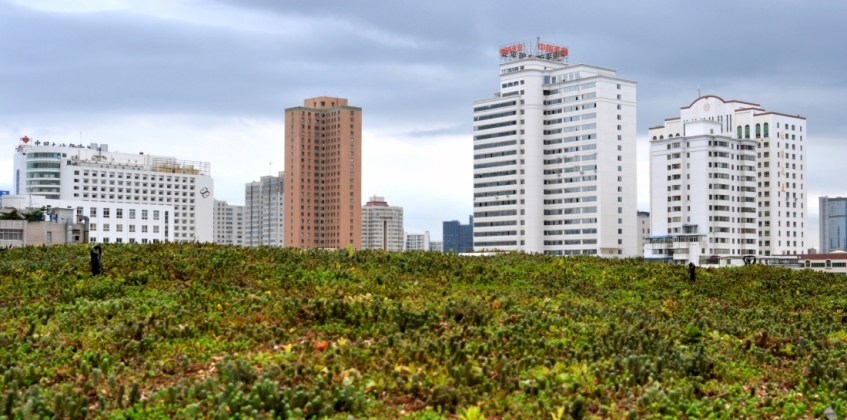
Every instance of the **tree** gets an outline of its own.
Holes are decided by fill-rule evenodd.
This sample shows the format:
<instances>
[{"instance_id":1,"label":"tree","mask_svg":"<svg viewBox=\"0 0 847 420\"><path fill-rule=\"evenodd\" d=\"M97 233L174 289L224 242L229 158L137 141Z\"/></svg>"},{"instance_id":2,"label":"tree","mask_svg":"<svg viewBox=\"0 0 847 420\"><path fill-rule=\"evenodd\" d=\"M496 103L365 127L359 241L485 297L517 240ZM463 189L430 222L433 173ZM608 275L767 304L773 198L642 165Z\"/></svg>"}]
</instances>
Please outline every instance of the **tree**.
<instances>
[{"instance_id":1,"label":"tree","mask_svg":"<svg viewBox=\"0 0 847 420\"><path fill-rule=\"evenodd\" d=\"M4 212L0 213L0 220L25 220L24 216L19 213L17 209L13 208L8 212Z\"/></svg>"}]
</instances>

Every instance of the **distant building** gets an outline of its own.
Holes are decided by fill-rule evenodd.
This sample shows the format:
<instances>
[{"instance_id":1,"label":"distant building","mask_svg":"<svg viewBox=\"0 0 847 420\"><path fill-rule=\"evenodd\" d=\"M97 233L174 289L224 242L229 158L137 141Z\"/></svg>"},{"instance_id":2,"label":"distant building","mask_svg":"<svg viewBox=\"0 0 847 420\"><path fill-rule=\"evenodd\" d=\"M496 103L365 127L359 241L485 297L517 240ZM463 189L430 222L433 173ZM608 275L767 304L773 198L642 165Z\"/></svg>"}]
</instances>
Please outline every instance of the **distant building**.
<instances>
[{"instance_id":1,"label":"distant building","mask_svg":"<svg viewBox=\"0 0 847 420\"><path fill-rule=\"evenodd\" d=\"M362 207L362 249L380 249L390 251L402 251L404 247L403 208L398 206L389 206L384 197L372 196L369 202Z\"/></svg>"},{"instance_id":2,"label":"distant building","mask_svg":"<svg viewBox=\"0 0 847 420\"><path fill-rule=\"evenodd\" d=\"M405 251L430 251L430 236L427 230L424 234L408 233L408 231L405 235Z\"/></svg>"},{"instance_id":3,"label":"distant building","mask_svg":"<svg viewBox=\"0 0 847 420\"><path fill-rule=\"evenodd\" d=\"M454 252L461 253L473 251L473 216L469 216L469 223L465 225L456 220L443 222L443 229L442 233L443 245L442 252Z\"/></svg>"},{"instance_id":4,"label":"distant building","mask_svg":"<svg viewBox=\"0 0 847 420\"><path fill-rule=\"evenodd\" d=\"M170 241L175 240L174 233L176 221L172 212L173 206L156 204L101 202L77 200L51 199L35 195L11 195L2 197L2 207L16 209L21 213L44 208L46 216L44 221L53 222L45 228L56 230L56 223L68 224L67 219L71 219L72 224L80 222L79 216L89 217L89 243L139 243L143 244ZM42 239L31 236L36 229L41 229L31 223L27 227L27 244L58 243L55 234L51 234L52 239L47 237L46 230Z\"/></svg>"},{"instance_id":5,"label":"distant building","mask_svg":"<svg viewBox=\"0 0 847 420\"><path fill-rule=\"evenodd\" d=\"M441 241L430 241L430 245L429 250L433 252L443 252L443 242Z\"/></svg>"},{"instance_id":6,"label":"distant building","mask_svg":"<svg viewBox=\"0 0 847 420\"><path fill-rule=\"evenodd\" d=\"M808 252L806 253L811 254L817 254L817 249L815 248L809 248Z\"/></svg>"},{"instance_id":7,"label":"distant building","mask_svg":"<svg viewBox=\"0 0 847 420\"><path fill-rule=\"evenodd\" d=\"M643 255L644 243L644 238L651 236L651 228L650 213L643 211L637 211L638 248Z\"/></svg>"},{"instance_id":8,"label":"distant building","mask_svg":"<svg viewBox=\"0 0 847 420\"><path fill-rule=\"evenodd\" d=\"M244 246L244 225L245 205L230 205L225 201L215 200L214 206L213 233L214 242L218 244Z\"/></svg>"},{"instance_id":9,"label":"distant building","mask_svg":"<svg viewBox=\"0 0 847 420\"><path fill-rule=\"evenodd\" d=\"M126 210L140 206L166 206L170 208L163 216L173 221L167 241L213 242L213 203L214 187L209 163L141 153L110 152L107 144L92 143L87 146L81 145L32 142L25 136L15 150L13 180L15 194L44 198L50 200L70 200L86 203L81 207L97 207Z\"/></svg>"},{"instance_id":10,"label":"distant building","mask_svg":"<svg viewBox=\"0 0 847 420\"><path fill-rule=\"evenodd\" d=\"M823 272L835 273L842 275L847 275L847 252L840 250L828 253L800 255L799 258L801 267Z\"/></svg>"},{"instance_id":11,"label":"distant building","mask_svg":"<svg viewBox=\"0 0 847 420\"><path fill-rule=\"evenodd\" d=\"M847 249L847 197L831 197L823 196L819 198L819 225L820 253L825 254L831 252L837 249Z\"/></svg>"},{"instance_id":12,"label":"distant building","mask_svg":"<svg viewBox=\"0 0 847 420\"><path fill-rule=\"evenodd\" d=\"M245 184L245 193L244 220L245 224L244 237L244 245L252 247L267 246L284 247L284 172L279 172L278 176L262 176L258 182L253 182Z\"/></svg>"}]
</instances>

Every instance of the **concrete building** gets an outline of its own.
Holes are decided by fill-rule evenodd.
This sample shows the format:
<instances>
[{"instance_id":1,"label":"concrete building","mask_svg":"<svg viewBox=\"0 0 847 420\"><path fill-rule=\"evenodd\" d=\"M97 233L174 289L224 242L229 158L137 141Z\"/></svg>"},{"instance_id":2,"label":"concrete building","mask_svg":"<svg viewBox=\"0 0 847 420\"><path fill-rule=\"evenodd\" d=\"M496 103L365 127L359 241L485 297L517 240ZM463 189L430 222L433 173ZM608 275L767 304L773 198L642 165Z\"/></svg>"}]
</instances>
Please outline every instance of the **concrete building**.
<instances>
[{"instance_id":1,"label":"concrete building","mask_svg":"<svg viewBox=\"0 0 847 420\"><path fill-rule=\"evenodd\" d=\"M469 216L469 223L462 225L458 220L448 221L444 221L442 228L443 252L452 252L463 253L473 251L473 224L474 226L473 216Z\"/></svg>"},{"instance_id":2,"label":"concrete building","mask_svg":"<svg viewBox=\"0 0 847 420\"><path fill-rule=\"evenodd\" d=\"M644 244L644 238L651 236L651 228L650 213L643 211L637 211L637 222L638 244L638 248L643 254Z\"/></svg>"},{"instance_id":3,"label":"concrete building","mask_svg":"<svg viewBox=\"0 0 847 420\"><path fill-rule=\"evenodd\" d=\"M245 236L244 232L245 222L245 205L230 205L226 201L214 200L214 218L213 231L214 242L218 244L243 246L245 242Z\"/></svg>"},{"instance_id":4,"label":"concrete building","mask_svg":"<svg viewBox=\"0 0 847 420\"><path fill-rule=\"evenodd\" d=\"M46 214L56 214L46 219L53 224L49 228L55 230L55 223L65 224L70 223L76 225L80 220L78 216L89 216L89 243L138 243L143 244L170 241L174 241L175 229L175 221L172 211L173 206L154 204L97 202L77 200L48 199L42 196L9 195L3 197L0 205L4 208L14 208L22 212L44 208ZM43 238L30 236L27 240L28 244L43 243L50 243L45 233ZM31 235L36 226L29 223L27 235ZM75 240L70 242L80 242Z\"/></svg>"},{"instance_id":5,"label":"concrete building","mask_svg":"<svg viewBox=\"0 0 847 420\"><path fill-rule=\"evenodd\" d=\"M428 230L422 234L413 233L405 232L405 240L404 251L430 251L430 236Z\"/></svg>"},{"instance_id":6,"label":"concrete building","mask_svg":"<svg viewBox=\"0 0 847 420\"><path fill-rule=\"evenodd\" d=\"M278 176L262 176L258 182L253 182L245 184L245 195L244 218L245 227L244 234L244 245L252 247L263 246L285 247L285 227L284 223L285 217L284 205L285 191L285 172L279 172Z\"/></svg>"},{"instance_id":7,"label":"concrete building","mask_svg":"<svg viewBox=\"0 0 847 420\"><path fill-rule=\"evenodd\" d=\"M358 249L362 246L361 220L362 108L349 106L347 99L322 96L305 100L303 106L285 109L285 163L287 174L288 201L286 205L288 226L285 240L286 246L305 248L346 248L349 244Z\"/></svg>"},{"instance_id":8,"label":"concrete building","mask_svg":"<svg viewBox=\"0 0 847 420\"><path fill-rule=\"evenodd\" d=\"M836 250L843 250L847 249L847 197L831 197L823 196L819 198L819 227L820 249L821 254L825 254L830 253Z\"/></svg>"},{"instance_id":9,"label":"concrete building","mask_svg":"<svg viewBox=\"0 0 847 420\"><path fill-rule=\"evenodd\" d=\"M108 145L93 143L88 146L33 142L25 136L15 150L13 177L15 194L24 194L52 200L71 200L87 203L81 207L96 207L129 209L155 205L168 206L167 216L174 223L167 240L211 242L213 238L213 199L214 189L209 163L144 154L110 152Z\"/></svg>"},{"instance_id":10,"label":"concrete building","mask_svg":"<svg viewBox=\"0 0 847 420\"><path fill-rule=\"evenodd\" d=\"M651 149L674 160L661 162L661 157L651 156L651 206L653 229L653 236L685 230L688 219L706 217L719 224L707 226L721 231L704 231L701 223L697 235L705 235L711 246L701 247L707 253L718 255L733 255L753 253L760 256L797 255L805 250L805 223L807 219L807 201L805 184L807 143L805 118L764 110L759 104L734 100L727 101L712 94L697 99L688 106L681 108L680 116L666 119L664 125L650 128ZM685 139L693 136L706 139L706 143L696 142L697 147L706 147L705 155L687 149L696 146ZM705 190L697 190L689 178L709 176ZM695 200L701 200L699 204L709 215L695 215L688 211ZM665 187L681 188L670 193L660 190ZM660 202L666 195L679 202ZM693 156L704 157L701 162ZM687 202L690 195L692 203Z\"/></svg>"},{"instance_id":11,"label":"concrete building","mask_svg":"<svg viewBox=\"0 0 847 420\"><path fill-rule=\"evenodd\" d=\"M812 254L804 254L799 256L800 264L801 267L813 270L838 274L843 275L847 275L847 253L843 250L839 250L828 253Z\"/></svg>"},{"instance_id":12,"label":"concrete building","mask_svg":"<svg viewBox=\"0 0 847 420\"><path fill-rule=\"evenodd\" d=\"M402 251L404 247L403 208L398 206L389 206L384 197L376 196L372 196L368 202L362 208L362 249L381 249L389 251Z\"/></svg>"},{"instance_id":13,"label":"concrete building","mask_svg":"<svg viewBox=\"0 0 847 420\"><path fill-rule=\"evenodd\" d=\"M500 48L500 90L491 98L473 103L474 191L474 250L510 250L557 255L595 255L624 257L637 255L636 194L636 82L617 77L616 70L587 64L567 64L568 48L535 41L526 41Z\"/></svg>"},{"instance_id":14,"label":"concrete building","mask_svg":"<svg viewBox=\"0 0 847 420\"><path fill-rule=\"evenodd\" d=\"M709 120L690 120L679 130L686 134L680 138L663 132L651 144L651 197L652 235L646 238L645 258L670 260L679 264L706 264L705 259L737 255L757 255L756 178L756 141L751 139L736 139L731 136L720 134L720 122ZM651 137L661 132L661 128L652 128Z\"/></svg>"},{"instance_id":15,"label":"concrete building","mask_svg":"<svg viewBox=\"0 0 847 420\"><path fill-rule=\"evenodd\" d=\"M441 241L430 241L430 245L429 250L433 252L443 252L443 242Z\"/></svg>"}]
</instances>

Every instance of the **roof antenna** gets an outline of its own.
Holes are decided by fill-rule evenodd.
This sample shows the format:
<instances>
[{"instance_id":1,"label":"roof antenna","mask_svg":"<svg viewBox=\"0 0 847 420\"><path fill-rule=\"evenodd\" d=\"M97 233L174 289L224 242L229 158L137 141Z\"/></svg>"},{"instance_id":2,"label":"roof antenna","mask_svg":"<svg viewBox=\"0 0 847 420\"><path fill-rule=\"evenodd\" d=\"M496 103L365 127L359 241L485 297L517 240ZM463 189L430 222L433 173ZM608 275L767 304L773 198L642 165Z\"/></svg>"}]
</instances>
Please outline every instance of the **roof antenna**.
<instances>
[{"instance_id":1,"label":"roof antenna","mask_svg":"<svg viewBox=\"0 0 847 420\"><path fill-rule=\"evenodd\" d=\"M698 98L701 97L700 87L698 84Z\"/></svg>"},{"instance_id":2,"label":"roof antenna","mask_svg":"<svg viewBox=\"0 0 847 420\"><path fill-rule=\"evenodd\" d=\"M271 169L272 161L269 161L269 176L272 176L272 171Z\"/></svg>"}]
</instances>

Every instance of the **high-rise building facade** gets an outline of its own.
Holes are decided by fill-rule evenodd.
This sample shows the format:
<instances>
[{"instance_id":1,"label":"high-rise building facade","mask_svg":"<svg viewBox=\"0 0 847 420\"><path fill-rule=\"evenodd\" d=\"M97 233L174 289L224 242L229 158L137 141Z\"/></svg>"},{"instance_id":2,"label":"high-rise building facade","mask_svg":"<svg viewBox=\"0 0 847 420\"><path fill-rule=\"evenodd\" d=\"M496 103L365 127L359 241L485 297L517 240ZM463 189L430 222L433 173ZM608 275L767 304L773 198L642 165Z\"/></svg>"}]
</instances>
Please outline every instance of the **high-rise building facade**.
<instances>
[{"instance_id":1,"label":"high-rise building facade","mask_svg":"<svg viewBox=\"0 0 847 420\"><path fill-rule=\"evenodd\" d=\"M706 154L704 162L694 162L687 157L690 150L679 149L680 157L677 162L665 162L660 169L679 164L679 168L672 167L667 176L679 175L681 179L669 186L677 185L684 190L672 197L688 198L688 176L700 176L688 170L688 166L701 167L706 175L713 177L705 184L712 189L699 192L692 187L691 197L709 201L705 208L713 221L720 221L729 234L743 232L742 243L722 242L712 242L711 248L739 253L749 253L753 248L755 256L800 255L805 251L805 224L807 220L806 155L808 142L805 117L767 111L755 103L733 100L728 101L713 95L706 95L681 108L680 116L666 119L664 125L650 128L651 145L673 138L672 146L679 139L680 148L687 147L683 137L698 135L716 137ZM689 216L686 202L671 205L653 201L651 210L654 236L662 234L669 228L682 230ZM669 180L658 179L659 173L652 173L651 185ZM663 214L667 208L681 208L674 214ZM688 131L689 124L700 121L704 123L694 125L696 131ZM660 199L656 191L651 191L651 199ZM711 236L714 241L722 239L718 236ZM657 169L658 162L650 168ZM736 140L730 143L726 138Z\"/></svg>"},{"instance_id":2,"label":"high-rise building facade","mask_svg":"<svg viewBox=\"0 0 847 420\"><path fill-rule=\"evenodd\" d=\"M245 227L244 234L245 238L244 245L252 247L265 246L284 247L285 219L284 199L285 195L285 172L279 172L277 176L262 176L259 181L245 184L245 202L244 211Z\"/></svg>"},{"instance_id":3,"label":"high-rise building facade","mask_svg":"<svg viewBox=\"0 0 847 420\"><path fill-rule=\"evenodd\" d=\"M24 138L16 150L13 169L16 194L25 194L55 200L65 200L111 204L106 207L128 211L132 205L155 205L170 206L168 210L162 209L162 218L173 219L173 226L166 236L167 241L190 241L213 242L213 229L214 187L208 162L190 161L141 153L137 154L108 151L108 145L93 143L88 146L69 144L49 144Z\"/></svg>"},{"instance_id":4,"label":"high-rise building facade","mask_svg":"<svg viewBox=\"0 0 847 420\"><path fill-rule=\"evenodd\" d=\"M244 227L245 223L244 212L245 205L229 205L226 201L214 200L214 215L213 232L214 242L218 244L244 246Z\"/></svg>"},{"instance_id":5,"label":"high-rise building facade","mask_svg":"<svg viewBox=\"0 0 847 420\"><path fill-rule=\"evenodd\" d=\"M832 252L836 250L847 250L847 197L831 197L823 196L819 198L819 223L820 253L824 254Z\"/></svg>"},{"instance_id":6,"label":"high-rise building facade","mask_svg":"<svg viewBox=\"0 0 847 420\"><path fill-rule=\"evenodd\" d=\"M405 232L405 242L404 251L430 251L430 236L428 231L421 234L417 233L413 233Z\"/></svg>"},{"instance_id":7,"label":"high-rise building facade","mask_svg":"<svg viewBox=\"0 0 847 420\"><path fill-rule=\"evenodd\" d=\"M638 243L637 248L639 252L643 252L644 244L644 238L651 236L651 228L650 213L643 211L637 211L637 225Z\"/></svg>"},{"instance_id":8,"label":"high-rise building facade","mask_svg":"<svg viewBox=\"0 0 847 420\"><path fill-rule=\"evenodd\" d=\"M693 263L699 265L715 258L736 255L756 255L758 250L756 205L757 201L756 157L757 143L754 139L738 139L728 133L721 133L721 122L708 119L685 120L679 125L656 127L650 129L651 143L651 207L652 235L646 238L645 259L664 259L681 264ZM676 136L677 129L682 136Z\"/></svg>"},{"instance_id":9,"label":"high-rise building facade","mask_svg":"<svg viewBox=\"0 0 847 420\"><path fill-rule=\"evenodd\" d=\"M343 248L350 246L361 249L361 209L362 109L348 105L347 98L323 97L306 99L303 106L285 109L285 158L288 198L285 204L287 219L286 246L306 248Z\"/></svg>"},{"instance_id":10,"label":"high-rise building facade","mask_svg":"<svg viewBox=\"0 0 847 420\"><path fill-rule=\"evenodd\" d=\"M587 64L567 64L568 48L529 40L500 48L500 91L492 98L475 102L473 106L474 188L474 250L512 250L559 255L633 256L637 254L636 211L636 82L617 77L615 70Z\"/></svg>"},{"instance_id":11,"label":"high-rise building facade","mask_svg":"<svg viewBox=\"0 0 847 420\"><path fill-rule=\"evenodd\" d=\"M469 223L464 225L457 220L449 221L444 221L442 227L442 248L443 252L454 252L461 253L473 251L473 224L474 226L473 216L469 216Z\"/></svg>"},{"instance_id":12,"label":"high-rise building facade","mask_svg":"<svg viewBox=\"0 0 847 420\"><path fill-rule=\"evenodd\" d=\"M362 249L380 249L390 251L402 251L404 247L403 208L398 206L389 206L384 197L372 196L368 202L362 208Z\"/></svg>"}]
</instances>

